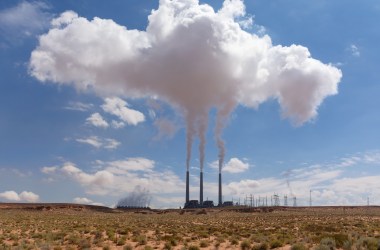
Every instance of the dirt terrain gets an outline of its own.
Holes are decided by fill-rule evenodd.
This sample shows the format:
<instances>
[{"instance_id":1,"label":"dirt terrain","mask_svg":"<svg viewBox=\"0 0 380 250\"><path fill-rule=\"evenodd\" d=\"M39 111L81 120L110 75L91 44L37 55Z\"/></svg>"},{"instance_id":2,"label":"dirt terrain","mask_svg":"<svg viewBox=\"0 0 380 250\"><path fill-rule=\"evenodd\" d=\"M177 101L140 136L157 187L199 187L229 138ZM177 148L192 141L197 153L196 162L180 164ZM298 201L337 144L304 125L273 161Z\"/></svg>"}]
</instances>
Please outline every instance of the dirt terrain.
<instances>
[{"instance_id":1,"label":"dirt terrain","mask_svg":"<svg viewBox=\"0 0 380 250\"><path fill-rule=\"evenodd\" d=\"M285 207L247 208L242 207L178 210L180 209L164 210L143 209L121 210L98 206L71 204L42 204L0 203L0 249L155 249L336 249L380 249L380 207Z\"/></svg>"}]
</instances>

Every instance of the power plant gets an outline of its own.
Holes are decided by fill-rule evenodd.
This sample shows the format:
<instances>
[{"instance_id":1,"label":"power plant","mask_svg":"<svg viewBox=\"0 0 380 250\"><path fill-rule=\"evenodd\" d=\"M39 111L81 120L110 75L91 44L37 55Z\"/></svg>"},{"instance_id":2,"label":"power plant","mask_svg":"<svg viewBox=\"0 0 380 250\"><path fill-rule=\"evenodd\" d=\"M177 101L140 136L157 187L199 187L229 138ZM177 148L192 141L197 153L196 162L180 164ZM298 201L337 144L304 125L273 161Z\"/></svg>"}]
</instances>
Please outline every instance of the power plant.
<instances>
[{"instance_id":1,"label":"power plant","mask_svg":"<svg viewBox=\"0 0 380 250\"><path fill-rule=\"evenodd\" d=\"M238 202L234 203L234 201L223 201L222 190L222 179L221 168L219 168L218 179L218 202L217 206L220 207L234 206L236 205L240 206L253 207L277 207L281 206L280 195L276 194L276 193L272 196L270 196L270 204L268 204L268 196L263 197L259 196L256 200L255 197L251 195L245 197L243 205L240 202L240 197ZM200 176L200 187L199 200L190 200L190 192L189 187L190 189L189 178L189 170L186 171L186 200L183 208L208 208L215 207L214 202L207 199L205 202L203 199L203 170L201 167ZM284 194L283 203L282 207L288 207L288 196ZM292 197L293 200L293 207L297 207L296 195Z\"/></svg>"},{"instance_id":2,"label":"power plant","mask_svg":"<svg viewBox=\"0 0 380 250\"><path fill-rule=\"evenodd\" d=\"M209 200L203 201L203 170L201 167L200 176L200 186L199 201L197 200L190 200L190 192L189 187L190 189L189 178L189 170L186 171L186 199L185 203L184 208L199 208L214 207L214 202ZM224 202L223 204L222 197L222 182L221 169L219 169L219 173L218 192L218 206L226 206L234 204L231 202Z\"/></svg>"}]
</instances>

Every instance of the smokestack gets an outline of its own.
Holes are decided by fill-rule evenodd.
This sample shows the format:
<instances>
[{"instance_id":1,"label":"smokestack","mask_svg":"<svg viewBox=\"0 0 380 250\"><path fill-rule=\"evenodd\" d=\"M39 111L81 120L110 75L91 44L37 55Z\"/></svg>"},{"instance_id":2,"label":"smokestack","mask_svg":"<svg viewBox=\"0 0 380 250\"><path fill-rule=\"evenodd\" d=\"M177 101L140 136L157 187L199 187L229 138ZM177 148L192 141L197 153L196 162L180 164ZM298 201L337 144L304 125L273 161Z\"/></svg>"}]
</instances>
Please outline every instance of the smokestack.
<instances>
[{"instance_id":1,"label":"smokestack","mask_svg":"<svg viewBox=\"0 0 380 250\"><path fill-rule=\"evenodd\" d=\"M219 200L218 205L221 206L222 204L222 181L221 172L219 172Z\"/></svg>"},{"instance_id":2,"label":"smokestack","mask_svg":"<svg viewBox=\"0 0 380 250\"><path fill-rule=\"evenodd\" d=\"M189 172L187 169L186 174L186 205L189 201Z\"/></svg>"},{"instance_id":3,"label":"smokestack","mask_svg":"<svg viewBox=\"0 0 380 250\"><path fill-rule=\"evenodd\" d=\"M203 203L203 171L201 171L200 174L200 202L199 200L201 206Z\"/></svg>"}]
</instances>

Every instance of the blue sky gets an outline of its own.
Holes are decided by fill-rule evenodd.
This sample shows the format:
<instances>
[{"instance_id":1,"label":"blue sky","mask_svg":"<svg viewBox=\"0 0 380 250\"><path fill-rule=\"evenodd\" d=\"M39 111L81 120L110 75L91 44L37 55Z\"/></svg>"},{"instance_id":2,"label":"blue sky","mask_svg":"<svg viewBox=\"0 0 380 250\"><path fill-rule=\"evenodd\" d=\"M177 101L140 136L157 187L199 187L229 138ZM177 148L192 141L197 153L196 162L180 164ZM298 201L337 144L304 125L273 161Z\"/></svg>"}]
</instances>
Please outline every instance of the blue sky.
<instances>
[{"instance_id":1,"label":"blue sky","mask_svg":"<svg viewBox=\"0 0 380 250\"><path fill-rule=\"evenodd\" d=\"M93 18L110 19L119 26L145 31L151 11L159 7L158 1L15 1L5 0L0 3L0 197L0 201L76 202L101 204L112 206L122 197L126 196L138 186L148 189L152 197L152 207L177 207L183 205L185 191L186 151L186 117L179 107L157 95L131 96L127 86L119 96L109 89L83 88L78 87L84 74L67 78L68 73L60 75L61 69L54 69L58 80L48 78L44 81L33 75L31 55L41 44L38 38L53 28L52 20L63 20L61 14L69 10L90 22ZM299 205L307 205L311 189L314 204L366 204L368 196L371 204L379 204L380 196L379 172L380 158L380 136L379 61L378 42L380 35L377 25L380 21L380 4L375 1L272 1L245 1L245 14L234 18L246 34L257 34L260 39L265 36L270 37L273 45L290 46L294 44L308 48L312 58L342 70L337 94L328 94L316 108L317 115L308 115L301 126L297 126L291 116L288 120L276 96L268 98L256 107L239 100L225 124L222 136L226 144L225 167L223 173L224 200L242 198L249 194L268 197L273 194L296 196ZM217 200L217 172L218 148L215 142L214 130L217 106L210 109L206 119L208 126L205 136L205 198ZM191 161L191 199L198 199L199 156L198 151L199 139L195 136ZM222 1L199 1L209 5L217 12L222 6ZM55 49L68 45L64 39L51 46ZM39 61L38 73L44 74L43 64ZM292 93L303 92L296 87ZM136 40L137 47L144 41Z\"/></svg>"}]
</instances>

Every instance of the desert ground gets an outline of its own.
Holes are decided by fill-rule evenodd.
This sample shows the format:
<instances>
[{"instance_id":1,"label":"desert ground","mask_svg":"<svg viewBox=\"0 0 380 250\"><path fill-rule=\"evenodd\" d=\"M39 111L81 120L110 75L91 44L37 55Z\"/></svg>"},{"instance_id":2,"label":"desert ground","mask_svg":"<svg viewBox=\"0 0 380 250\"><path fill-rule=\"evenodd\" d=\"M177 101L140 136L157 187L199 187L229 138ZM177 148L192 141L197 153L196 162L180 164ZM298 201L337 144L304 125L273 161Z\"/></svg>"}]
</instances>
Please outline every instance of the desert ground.
<instances>
[{"instance_id":1,"label":"desert ground","mask_svg":"<svg viewBox=\"0 0 380 250\"><path fill-rule=\"evenodd\" d=\"M71 204L18 204L0 203L0 249L158 249L315 249L380 249L380 207L278 207L257 209L251 208L237 207L220 209L164 210L120 210L103 207Z\"/></svg>"}]
</instances>

